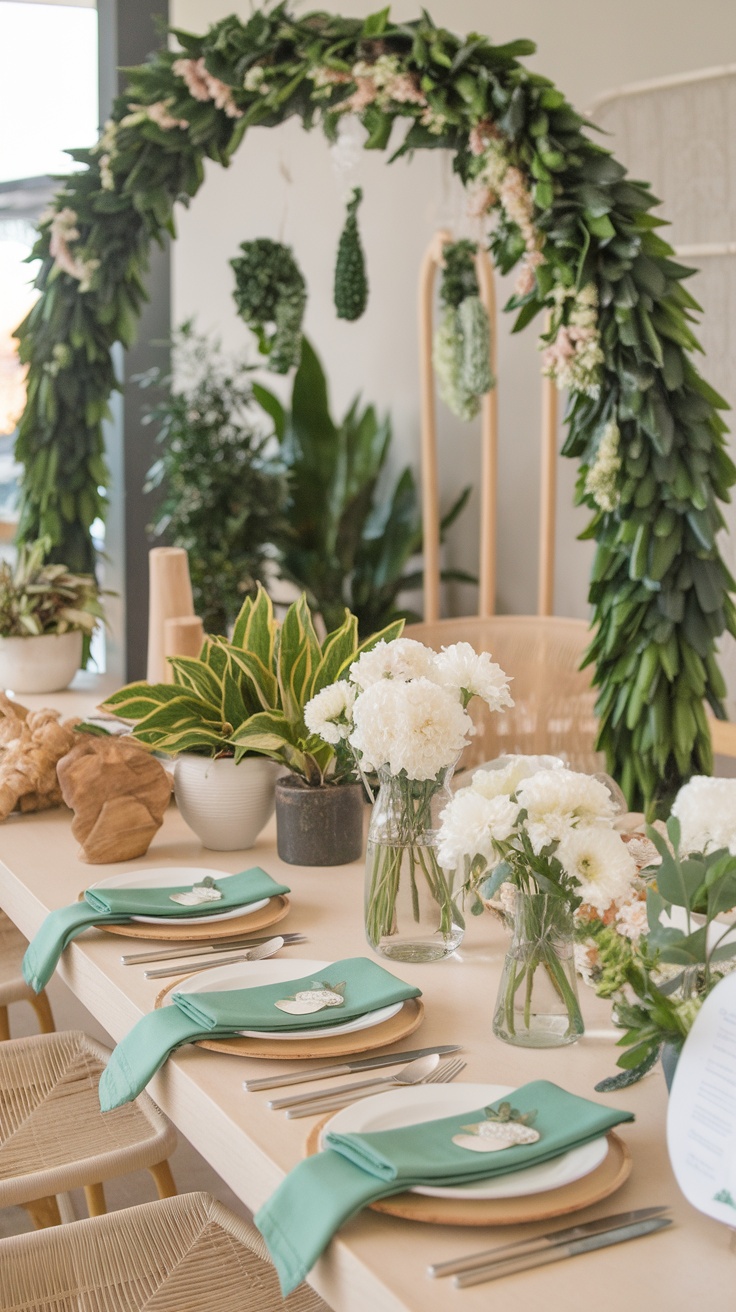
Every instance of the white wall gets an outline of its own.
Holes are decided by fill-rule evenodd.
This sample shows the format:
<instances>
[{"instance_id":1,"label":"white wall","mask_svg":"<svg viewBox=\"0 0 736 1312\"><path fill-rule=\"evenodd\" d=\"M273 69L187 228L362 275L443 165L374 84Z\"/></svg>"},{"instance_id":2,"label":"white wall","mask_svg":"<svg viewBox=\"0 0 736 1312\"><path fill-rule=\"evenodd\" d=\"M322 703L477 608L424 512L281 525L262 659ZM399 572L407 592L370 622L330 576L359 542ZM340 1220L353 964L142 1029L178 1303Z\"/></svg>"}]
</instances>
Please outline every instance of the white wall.
<instances>
[{"instance_id":1,"label":"white wall","mask_svg":"<svg viewBox=\"0 0 736 1312\"><path fill-rule=\"evenodd\" d=\"M342 184L335 175L325 140L317 130L308 136L294 120L277 130L254 129L246 138L229 171L208 164L206 185L180 219L174 258L174 323L195 314L201 328L216 328L229 350L243 350L248 336L233 307L230 260L243 240L266 235L292 244L308 279L309 295L306 329L324 360L331 383L334 409L341 413L357 390L393 415L396 465L418 459L418 385L415 313L417 271L422 252L434 228L462 215L462 194L451 180L445 152L420 152L411 163L401 161L388 168L383 154L363 152L356 178L366 192L360 220L371 284L368 313L356 325L337 321L331 299L335 251L343 219ZM584 109L605 91L632 82L736 60L736 6L732 0L619 0L608 5L596 0L432 0L427 5L435 20L458 31L481 31L499 43L522 35L536 40L539 51L528 63L554 80L577 108ZM523 612L536 609L536 587L539 397L537 352L533 326L520 338L510 338L503 323L499 351L501 440L498 530L500 610ZM556 611L561 614L584 616L591 547L575 540L588 515L573 508L574 462L560 461ZM440 423L443 504L479 477L477 424L460 424L441 406ZM249 0L172 0L172 23L191 31L200 31L232 10L248 16ZM450 540L450 563L476 568L477 492ZM343 14L362 16L379 7L377 0L341 0L337 7ZM474 606L473 589L462 588L451 598L454 613L470 613ZM417 0L396 0L392 13L399 20L417 16Z\"/></svg>"}]
</instances>

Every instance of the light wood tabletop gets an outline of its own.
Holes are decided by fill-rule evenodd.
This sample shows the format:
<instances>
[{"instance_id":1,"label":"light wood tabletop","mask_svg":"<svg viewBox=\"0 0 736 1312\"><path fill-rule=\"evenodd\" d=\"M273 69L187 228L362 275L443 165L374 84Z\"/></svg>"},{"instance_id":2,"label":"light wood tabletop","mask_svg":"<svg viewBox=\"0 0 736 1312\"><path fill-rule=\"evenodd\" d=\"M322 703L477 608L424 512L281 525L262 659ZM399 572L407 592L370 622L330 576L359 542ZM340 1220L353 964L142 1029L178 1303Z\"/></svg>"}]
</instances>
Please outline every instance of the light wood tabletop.
<instances>
[{"instance_id":1,"label":"light wood tabletop","mask_svg":"<svg viewBox=\"0 0 736 1312\"><path fill-rule=\"evenodd\" d=\"M665 1142L667 1091L659 1068L637 1086L612 1095L595 1095L594 1083L616 1070L609 1006L581 985L581 998L588 1034L574 1047L536 1052L506 1045L492 1035L491 1020L506 940L503 929L488 915L471 919L465 943L451 960L425 965L385 963L400 977L421 987L427 1012L422 1026L398 1049L459 1042L468 1065L461 1080L516 1086L537 1077L551 1080L578 1094L635 1112L636 1121L619 1129L633 1156L633 1173L619 1193L574 1217L579 1221L636 1207L671 1203L675 1225L663 1234L464 1291L426 1276L427 1266L503 1242L540 1233L561 1222L478 1230L418 1223L366 1211L345 1225L309 1278L335 1312L479 1312L492 1306L495 1312L569 1312L584 1307L600 1312L675 1311L696 1306L706 1296L711 1306L732 1307L736 1267L728 1230L692 1209L679 1192L670 1169ZM307 870L278 861L272 823L249 852L219 853L204 849L172 806L145 859L122 865L89 866L79 861L66 809L35 815L13 815L0 829L0 905L29 938L49 910L73 902L85 886L122 870L183 864L234 872L257 864L292 888L292 910L278 928L303 932L309 942L282 950L283 958L332 960L368 952L362 930L362 865ZM149 1085L149 1092L178 1128L251 1210L256 1210L303 1154L311 1119L289 1121L267 1108L268 1093L244 1093L242 1080L293 1067L285 1051L283 1063L224 1055L189 1046L178 1052ZM120 954L138 950L134 940L95 930L83 934L65 951L59 969L65 982L116 1041L153 1007L162 982L144 979L142 966L123 966ZM77 694L53 694L44 699L68 713L80 713ZM83 691L93 705L92 687Z\"/></svg>"}]
</instances>

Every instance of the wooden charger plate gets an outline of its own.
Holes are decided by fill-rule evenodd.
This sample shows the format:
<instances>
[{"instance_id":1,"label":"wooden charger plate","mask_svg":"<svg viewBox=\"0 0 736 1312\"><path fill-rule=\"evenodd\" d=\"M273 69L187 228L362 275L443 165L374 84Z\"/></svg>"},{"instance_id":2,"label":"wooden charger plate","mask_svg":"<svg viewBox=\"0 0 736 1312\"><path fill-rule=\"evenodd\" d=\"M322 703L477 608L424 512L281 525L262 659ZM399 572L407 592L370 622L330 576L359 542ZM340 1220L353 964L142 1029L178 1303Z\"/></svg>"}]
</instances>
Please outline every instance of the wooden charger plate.
<instances>
[{"instance_id":1,"label":"wooden charger plate","mask_svg":"<svg viewBox=\"0 0 736 1312\"><path fill-rule=\"evenodd\" d=\"M196 925L188 924L184 921L179 925L158 925L135 922L130 924L106 925L101 923L95 927L110 933L142 939L194 942L240 938L252 932L265 928L282 920L290 910L290 899L284 895L273 895L266 906L258 911L209 924L203 923Z\"/></svg>"},{"instance_id":2,"label":"wooden charger plate","mask_svg":"<svg viewBox=\"0 0 736 1312\"><path fill-rule=\"evenodd\" d=\"M500 1226L547 1220L589 1207L607 1197L622 1186L630 1174L632 1167L630 1152L624 1142L613 1132L608 1132L608 1154L599 1166L578 1180L552 1190L520 1197L493 1200L437 1198L406 1192L368 1204L373 1210L406 1219L428 1223L462 1226ZM306 1141L305 1156L318 1153L321 1133L333 1116L334 1111L313 1126Z\"/></svg>"},{"instance_id":3,"label":"wooden charger plate","mask_svg":"<svg viewBox=\"0 0 736 1312\"><path fill-rule=\"evenodd\" d=\"M242 1037L196 1041L199 1047L232 1055L275 1059L285 1061L315 1058L320 1059L353 1055L388 1045L405 1038L416 1030L423 1020L424 1006L420 999L413 998L404 1002L400 1011L379 1025L351 1033L318 1039L288 1040L259 1039ZM165 997L189 976L183 976L162 990L155 999L155 1008L161 1007Z\"/></svg>"}]
</instances>

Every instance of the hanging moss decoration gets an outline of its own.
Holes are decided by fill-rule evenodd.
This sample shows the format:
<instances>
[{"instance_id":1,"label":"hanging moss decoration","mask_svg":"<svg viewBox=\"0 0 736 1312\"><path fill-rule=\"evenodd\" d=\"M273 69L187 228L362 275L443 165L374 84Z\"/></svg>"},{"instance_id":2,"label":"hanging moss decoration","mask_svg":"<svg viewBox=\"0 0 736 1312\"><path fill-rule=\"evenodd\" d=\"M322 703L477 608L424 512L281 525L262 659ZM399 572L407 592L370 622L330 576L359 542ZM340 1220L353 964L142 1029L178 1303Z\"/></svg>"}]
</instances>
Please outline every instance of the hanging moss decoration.
<instances>
[{"instance_id":1,"label":"hanging moss decoration","mask_svg":"<svg viewBox=\"0 0 736 1312\"><path fill-rule=\"evenodd\" d=\"M257 335L261 353L267 356L269 370L284 375L290 368L299 366L301 354L302 324L306 302L306 283L289 247L264 237L240 244L241 255L230 261L235 274L236 286L233 295L239 315Z\"/></svg>"},{"instance_id":2,"label":"hanging moss decoration","mask_svg":"<svg viewBox=\"0 0 736 1312\"><path fill-rule=\"evenodd\" d=\"M334 301L338 317L350 321L358 319L365 312L368 296L368 285L365 266L365 260L357 222L357 211L363 197L362 188L356 187L347 206L347 217L340 237L335 270L334 289Z\"/></svg>"},{"instance_id":3,"label":"hanging moss decoration","mask_svg":"<svg viewBox=\"0 0 736 1312\"><path fill-rule=\"evenodd\" d=\"M476 416L480 408L480 398L495 385L490 366L490 326L487 314L480 298L475 262L476 244L465 239L445 245L443 252L444 264L440 288L441 318L435 334L433 357L440 396L456 416L467 421Z\"/></svg>"}]
</instances>

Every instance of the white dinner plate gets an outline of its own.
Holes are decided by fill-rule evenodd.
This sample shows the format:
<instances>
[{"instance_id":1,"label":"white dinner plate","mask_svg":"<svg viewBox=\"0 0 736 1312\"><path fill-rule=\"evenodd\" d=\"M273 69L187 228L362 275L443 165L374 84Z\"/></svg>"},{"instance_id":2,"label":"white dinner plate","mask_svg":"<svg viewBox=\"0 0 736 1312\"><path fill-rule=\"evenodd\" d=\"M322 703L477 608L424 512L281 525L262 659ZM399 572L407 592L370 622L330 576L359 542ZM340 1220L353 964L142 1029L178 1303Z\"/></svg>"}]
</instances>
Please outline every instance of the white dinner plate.
<instances>
[{"instance_id":1,"label":"white dinner plate","mask_svg":"<svg viewBox=\"0 0 736 1312\"><path fill-rule=\"evenodd\" d=\"M319 1139L322 1148L327 1132L362 1133L388 1130L473 1111L512 1093L512 1086L465 1083L445 1086L431 1085L392 1090L365 1098L336 1113L323 1129ZM608 1149L607 1138L603 1136L553 1159L497 1178L476 1180L461 1186L417 1186L409 1192L436 1197L445 1198L489 1200L527 1196L561 1187L581 1178L593 1170L605 1159Z\"/></svg>"},{"instance_id":2,"label":"white dinner plate","mask_svg":"<svg viewBox=\"0 0 736 1312\"><path fill-rule=\"evenodd\" d=\"M232 873L205 868L187 867L169 867L152 870L131 870L107 878L90 886L97 889L147 888L188 886L201 881L208 876L216 880L231 877ZM166 917L140 915L130 917L134 922L167 925L194 925L217 922L250 914L266 906L271 899L267 898L222 912L204 916Z\"/></svg>"},{"instance_id":3,"label":"white dinner plate","mask_svg":"<svg viewBox=\"0 0 736 1312\"><path fill-rule=\"evenodd\" d=\"M312 974L317 978L330 967L330 962L323 961L285 960L267 960L249 963L232 963L195 974L176 987L175 993L194 993L253 987L296 980ZM243 1030L238 1033L243 1036L262 1039L297 1040L336 1036L374 1027L398 1013L404 1003L399 1002L367 1013L347 1022L317 1029L304 1029L269 1032ZM172 1003L172 995L165 999L167 1005Z\"/></svg>"}]
</instances>

